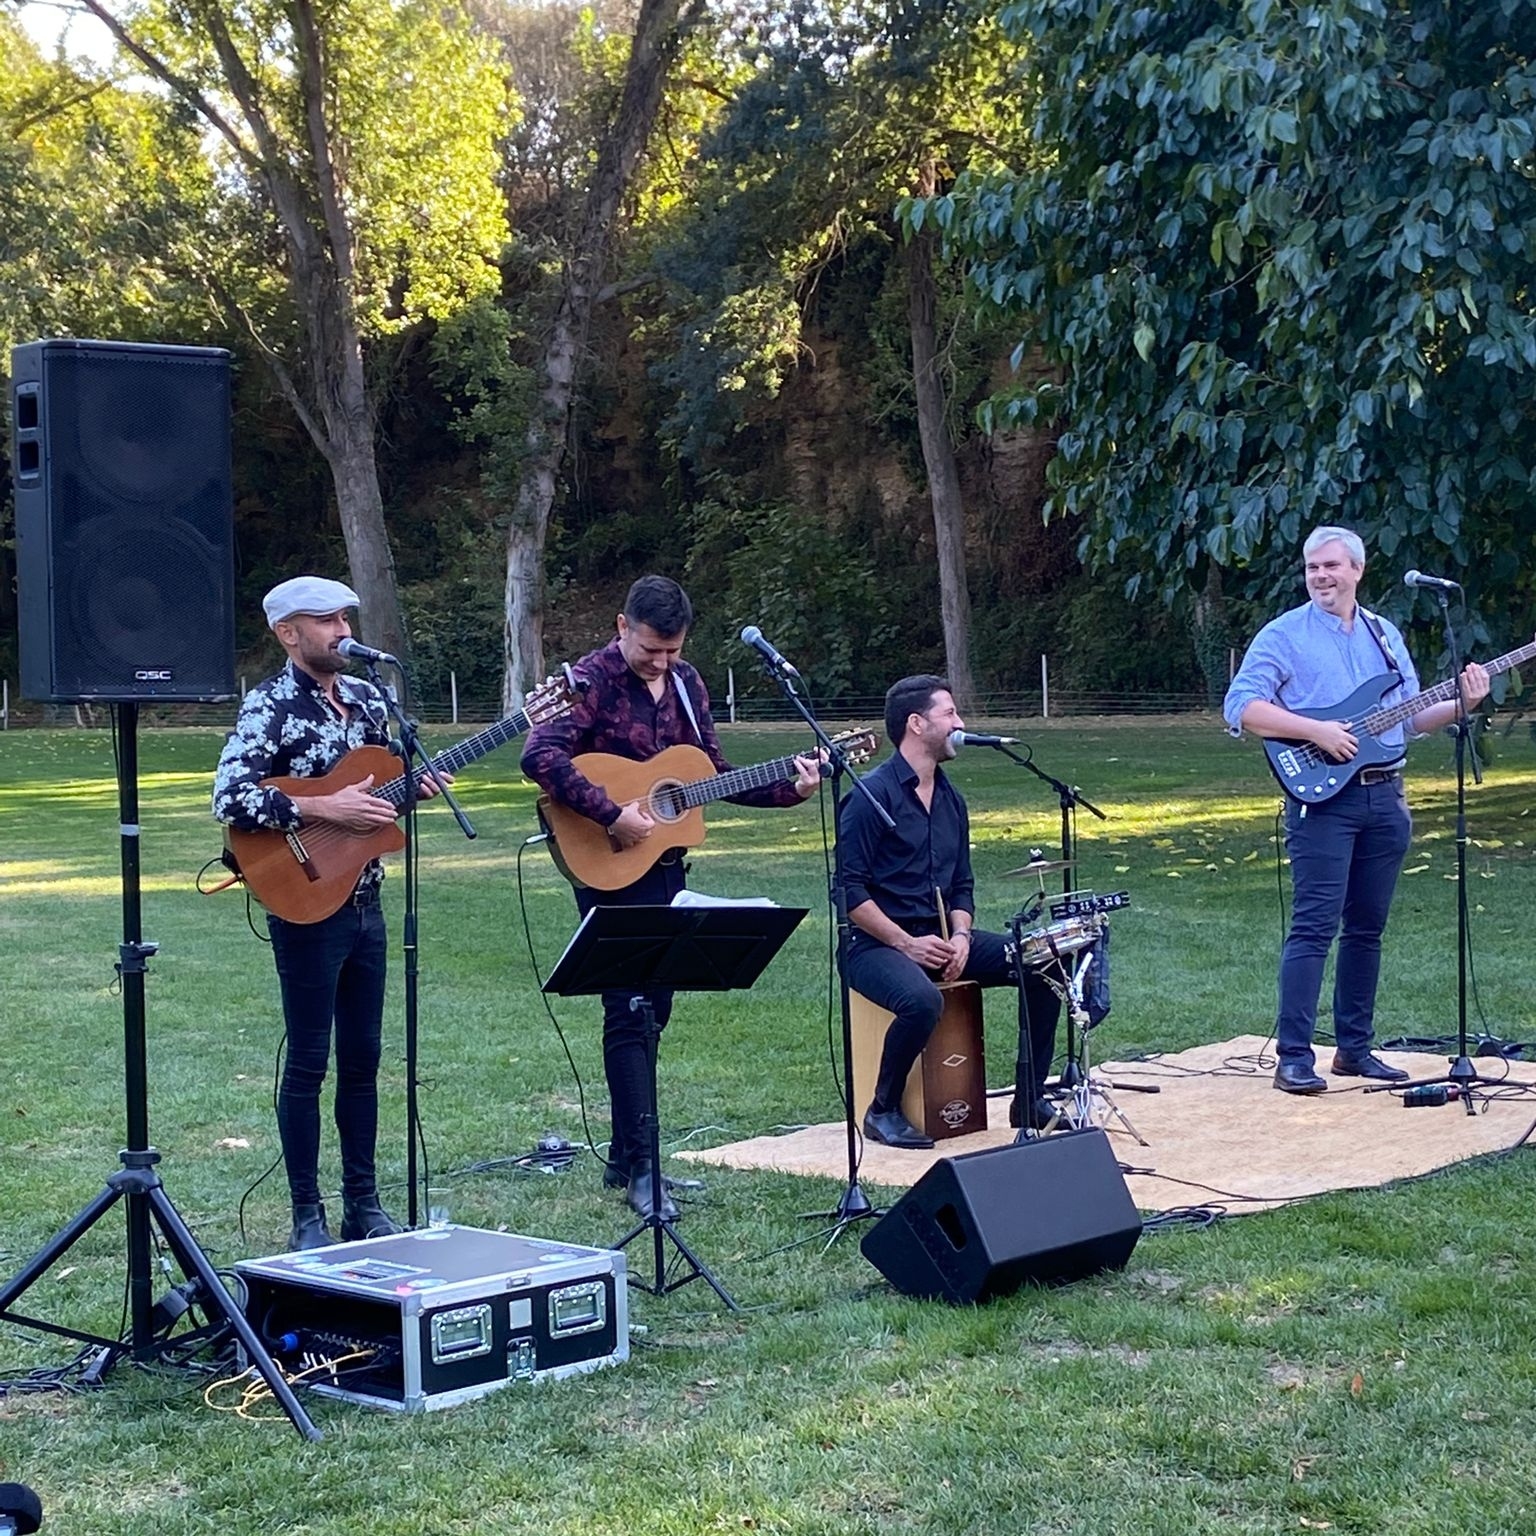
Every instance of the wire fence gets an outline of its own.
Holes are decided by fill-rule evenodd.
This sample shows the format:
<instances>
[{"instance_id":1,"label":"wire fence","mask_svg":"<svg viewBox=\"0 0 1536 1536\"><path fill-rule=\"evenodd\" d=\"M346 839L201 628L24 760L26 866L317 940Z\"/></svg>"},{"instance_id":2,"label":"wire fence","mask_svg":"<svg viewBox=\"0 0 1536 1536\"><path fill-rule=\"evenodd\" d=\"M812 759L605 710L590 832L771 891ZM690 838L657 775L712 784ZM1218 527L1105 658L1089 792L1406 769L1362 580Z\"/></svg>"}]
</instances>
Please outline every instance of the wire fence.
<instances>
[{"instance_id":1,"label":"wire fence","mask_svg":"<svg viewBox=\"0 0 1536 1536\"><path fill-rule=\"evenodd\" d=\"M967 716L977 720L1018 720L1090 716L1141 716L1205 712L1213 706L1204 692L1106 692L1036 687L1032 690L983 692ZM0 679L0 729L51 728L105 728L110 716L106 701L50 704L21 699L15 686ZM232 727L238 708L238 696L222 701L191 703L138 702L142 727ZM424 725L480 726L502 717L500 700L450 695L414 700L411 713ZM729 692L713 701L717 721L768 725L792 722L798 717L782 697L734 699ZM816 711L823 719L879 722L883 715L884 695L866 694L814 699Z\"/></svg>"}]
</instances>

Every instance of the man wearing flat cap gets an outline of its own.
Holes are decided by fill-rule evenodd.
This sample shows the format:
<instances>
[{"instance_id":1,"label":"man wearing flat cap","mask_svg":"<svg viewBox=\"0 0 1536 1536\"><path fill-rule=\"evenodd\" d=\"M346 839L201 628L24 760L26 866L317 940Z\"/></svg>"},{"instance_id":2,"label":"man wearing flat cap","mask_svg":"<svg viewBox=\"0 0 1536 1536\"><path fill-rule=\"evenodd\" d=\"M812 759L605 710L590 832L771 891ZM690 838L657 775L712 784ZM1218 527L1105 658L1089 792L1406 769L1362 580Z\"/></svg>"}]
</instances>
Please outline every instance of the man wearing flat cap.
<instances>
[{"instance_id":1,"label":"man wearing flat cap","mask_svg":"<svg viewBox=\"0 0 1536 1536\"><path fill-rule=\"evenodd\" d=\"M277 1122L294 1213L290 1249L318 1248L339 1240L329 1232L319 1186L320 1092L328 1067L334 1031L336 1064L335 1117L341 1152L343 1216L338 1238L348 1241L400 1231L381 1205L376 1185L377 1084L386 975L386 933L379 899L383 870L376 859L365 867L349 900L329 918L306 924L267 914L285 1021L286 1051L277 1105ZM350 586L309 574L281 582L263 601L267 621L288 656L285 668L247 693L219 761L213 795L214 816L237 829L290 831L324 822L362 835L394 820L398 808L370 793L371 777L328 794L291 795L262 782L275 777L321 778L355 747L389 745L389 719L385 700L374 684L348 675L337 643L352 634L347 612L360 602ZM423 798L437 792L429 780L420 786Z\"/></svg>"}]
</instances>

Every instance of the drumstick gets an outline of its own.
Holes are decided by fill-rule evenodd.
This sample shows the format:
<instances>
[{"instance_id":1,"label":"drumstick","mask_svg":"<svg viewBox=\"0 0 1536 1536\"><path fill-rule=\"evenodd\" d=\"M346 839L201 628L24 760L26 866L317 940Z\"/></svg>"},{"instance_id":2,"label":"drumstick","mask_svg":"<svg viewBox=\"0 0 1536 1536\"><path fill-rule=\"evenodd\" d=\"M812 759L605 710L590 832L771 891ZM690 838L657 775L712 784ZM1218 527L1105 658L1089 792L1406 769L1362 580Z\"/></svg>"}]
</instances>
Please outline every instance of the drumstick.
<instances>
[{"instance_id":1,"label":"drumstick","mask_svg":"<svg viewBox=\"0 0 1536 1536\"><path fill-rule=\"evenodd\" d=\"M941 939L947 941L950 937L950 931L945 902L941 888L935 886L936 905Z\"/></svg>"}]
</instances>

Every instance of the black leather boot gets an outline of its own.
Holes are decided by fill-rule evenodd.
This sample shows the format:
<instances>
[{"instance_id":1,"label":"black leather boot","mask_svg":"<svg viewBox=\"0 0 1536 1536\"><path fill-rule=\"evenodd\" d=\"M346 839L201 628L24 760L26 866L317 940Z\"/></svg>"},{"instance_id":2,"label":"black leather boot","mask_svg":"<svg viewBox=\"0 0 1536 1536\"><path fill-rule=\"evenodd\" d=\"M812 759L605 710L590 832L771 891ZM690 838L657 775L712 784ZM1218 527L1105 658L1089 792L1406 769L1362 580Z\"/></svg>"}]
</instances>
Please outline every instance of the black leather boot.
<instances>
[{"instance_id":1,"label":"black leather boot","mask_svg":"<svg viewBox=\"0 0 1536 1536\"><path fill-rule=\"evenodd\" d=\"M315 1249L332 1245L336 1240L326 1227L326 1214L322 1202L309 1203L294 1203L292 1207L293 1223L288 1246L289 1252Z\"/></svg>"},{"instance_id":2,"label":"black leather boot","mask_svg":"<svg viewBox=\"0 0 1536 1536\"><path fill-rule=\"evenodd\" d=\"M341 1239L349 1242L368 1238L397 1235L404 1230L384 1211L376 1192L354 1198L344 1196L344 1204Z\"/></svg>"}]
</instances>

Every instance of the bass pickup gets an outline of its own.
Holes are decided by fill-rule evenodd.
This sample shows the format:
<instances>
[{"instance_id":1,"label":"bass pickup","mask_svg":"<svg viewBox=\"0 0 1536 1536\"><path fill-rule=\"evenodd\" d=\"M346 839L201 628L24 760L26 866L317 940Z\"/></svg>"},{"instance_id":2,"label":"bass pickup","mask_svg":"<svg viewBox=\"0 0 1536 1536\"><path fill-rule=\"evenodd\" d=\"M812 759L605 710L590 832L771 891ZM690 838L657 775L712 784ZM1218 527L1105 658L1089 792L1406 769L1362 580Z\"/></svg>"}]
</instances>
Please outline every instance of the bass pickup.
<instances>
[{"instance_id":1,"label":"bass pickup","mask_svg":"<svg viewBox=\"0 0 1536 1536\"><path fill-rule=\"evenodd\" d=\"M1056 920L1084 917L1123 909L1131 906L1129 892L1122 891L1108 894L1078 893L1070 894L1052 903L1049 908L1050 916Z\"/></svg>"}]
</instances>

